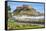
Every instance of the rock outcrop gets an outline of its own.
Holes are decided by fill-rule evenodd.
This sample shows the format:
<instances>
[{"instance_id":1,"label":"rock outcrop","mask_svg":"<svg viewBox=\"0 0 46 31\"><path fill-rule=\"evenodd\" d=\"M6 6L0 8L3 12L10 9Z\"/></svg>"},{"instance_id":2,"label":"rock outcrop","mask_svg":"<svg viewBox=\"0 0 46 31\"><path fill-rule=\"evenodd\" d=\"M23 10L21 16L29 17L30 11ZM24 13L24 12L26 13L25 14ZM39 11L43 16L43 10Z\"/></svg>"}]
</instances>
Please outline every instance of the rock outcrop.
<instances>
[{"instance_id":1,"label":"rock outcrop","mask_svg":"<svg viewBox=\"0 0 46 31\"><path fill-rule=\"evenodd\" d=\"M14 9L14 13L15 17L17 15L23 15L34 16L41 16L45 14L42 14L35 9L31 6L27 5L22 5L24 6L17 6L15 10Z\"/></svg>"}]
</instances>

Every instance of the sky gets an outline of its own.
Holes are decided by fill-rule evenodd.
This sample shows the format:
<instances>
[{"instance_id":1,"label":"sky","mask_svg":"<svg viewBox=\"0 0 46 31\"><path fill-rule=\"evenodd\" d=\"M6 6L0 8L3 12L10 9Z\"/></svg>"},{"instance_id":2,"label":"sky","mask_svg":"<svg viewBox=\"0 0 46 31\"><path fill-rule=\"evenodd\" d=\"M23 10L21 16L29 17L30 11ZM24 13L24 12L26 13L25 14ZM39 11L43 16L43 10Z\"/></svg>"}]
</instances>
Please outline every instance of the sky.
<instances>
[{"instance_id":1,"label":"sky","mask_svg":"<svg viewBox=\"0 0 46 31\"><path fill-rule=\"evenodd\" d=\"M15 10L17 6L22 6L23 4L26 5L32 6L33 8L42 13L44 13L44 4L40 3L30 3L24 2L26 3L22 2L8 2L8 6L12 7L11 8L11 11L14 11Z\"/></svg>"}]
</instances>

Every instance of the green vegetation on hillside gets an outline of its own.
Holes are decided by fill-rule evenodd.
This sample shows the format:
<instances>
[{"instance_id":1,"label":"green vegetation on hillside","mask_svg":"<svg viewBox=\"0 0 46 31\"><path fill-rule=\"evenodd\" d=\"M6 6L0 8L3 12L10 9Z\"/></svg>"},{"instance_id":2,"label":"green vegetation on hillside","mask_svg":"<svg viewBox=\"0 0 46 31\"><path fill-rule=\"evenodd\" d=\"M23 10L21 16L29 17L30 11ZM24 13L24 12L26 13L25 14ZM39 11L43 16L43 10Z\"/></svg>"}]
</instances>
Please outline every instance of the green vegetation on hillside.
<instances>
[{"instance_id":1,"label":"green vegetation on hillside","mask_svg":"<svg viewBox=\"0 0 46 31\"><path fill-rule=\"evenodd\" d=\"M7 28L11 30L17 29L15 30L20 30L23 29L21 30L28 29L33 29L40 28L44 28L44 27L36 25L26 24L16 24L15 20L11 19L9 19L8 23L8 27Z\"/></svg>"}]
</instances>

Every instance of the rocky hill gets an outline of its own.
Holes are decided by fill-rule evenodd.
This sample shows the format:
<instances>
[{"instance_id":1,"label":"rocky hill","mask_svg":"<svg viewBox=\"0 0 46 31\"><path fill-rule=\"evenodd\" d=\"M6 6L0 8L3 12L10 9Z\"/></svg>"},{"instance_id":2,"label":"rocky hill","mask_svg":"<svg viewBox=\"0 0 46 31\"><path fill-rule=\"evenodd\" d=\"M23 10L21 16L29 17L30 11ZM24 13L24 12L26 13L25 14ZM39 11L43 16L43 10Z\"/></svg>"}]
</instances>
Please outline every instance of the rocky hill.
<instances>
[{"instance_id":1,"label":"rocky hill","mask_svg":"<svg viewBox=\"0 0 46 31\"><path fill-rule=\"evenodd\" d=\"M34 16L40 16L45 15L39 12L35 10L37 9L35 9L31 6L27 5L22 5L24 6L17 6L15 10L14 9L14 13L15 17L17 15L23 15Z\"/></svg>"}]
</instances>

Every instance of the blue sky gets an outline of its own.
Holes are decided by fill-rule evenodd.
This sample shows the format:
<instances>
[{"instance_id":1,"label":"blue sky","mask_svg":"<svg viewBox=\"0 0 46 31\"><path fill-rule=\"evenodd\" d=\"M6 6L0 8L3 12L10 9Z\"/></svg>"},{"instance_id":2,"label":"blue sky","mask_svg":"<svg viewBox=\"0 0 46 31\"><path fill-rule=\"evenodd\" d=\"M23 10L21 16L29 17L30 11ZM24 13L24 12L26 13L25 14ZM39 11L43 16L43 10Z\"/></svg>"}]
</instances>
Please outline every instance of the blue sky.
<instances>
[{"instance_id":1,"label":"blue sky","mask_svg":"<svg viewBox=\"0 0 46 31\"><path fill-rule=\"evenodd\" d=\"M22 6L24 4L25 5L29 5L36 9L38 11L42 13L43 12L44 14L44 4L36 3L30 3L18 2L8 2L8 4L11 8L11 11L14 11L15 10L17 6Z\"/></svg>"}]
</instances>

